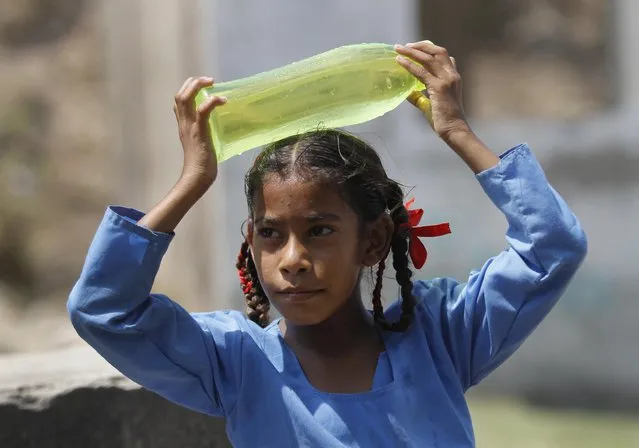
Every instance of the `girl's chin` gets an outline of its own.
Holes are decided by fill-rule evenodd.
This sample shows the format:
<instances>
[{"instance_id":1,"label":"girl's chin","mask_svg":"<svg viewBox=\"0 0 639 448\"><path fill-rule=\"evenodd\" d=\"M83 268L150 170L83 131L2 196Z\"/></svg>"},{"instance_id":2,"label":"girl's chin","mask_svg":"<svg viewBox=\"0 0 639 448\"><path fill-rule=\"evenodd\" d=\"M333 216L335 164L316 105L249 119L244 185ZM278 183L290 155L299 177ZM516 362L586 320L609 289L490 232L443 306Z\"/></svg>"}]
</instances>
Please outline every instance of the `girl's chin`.
<instances>
[{"instance_id":1,"label":"girl's chin","mask_svg":"<svg viewBox=\"0 0 639 448\"><path fill-rule=\"evenodd\" d=\"M330 317L330 314L324 315L325 313L318 312L317 308L305 307L299 304L279 304L279 306L274 306L286 321L289 326L312 326L320 324Z\"/></svg>"}]
</instances>

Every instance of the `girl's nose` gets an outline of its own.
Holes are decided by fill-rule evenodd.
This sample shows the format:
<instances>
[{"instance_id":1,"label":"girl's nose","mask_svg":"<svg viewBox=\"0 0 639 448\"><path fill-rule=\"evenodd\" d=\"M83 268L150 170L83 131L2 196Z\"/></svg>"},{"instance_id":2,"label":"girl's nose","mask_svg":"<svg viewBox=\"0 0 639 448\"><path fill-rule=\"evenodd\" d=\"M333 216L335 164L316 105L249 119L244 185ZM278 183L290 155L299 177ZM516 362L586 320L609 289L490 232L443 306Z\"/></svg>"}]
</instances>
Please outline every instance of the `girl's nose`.
<instances>
[{"instance_id":1,"label":"girl's nose","mask_svg":"<svg viewBox=\"0 0 639 448\"><path fill-rule=\"evenodd\" d=\"M311 267L311 263L307 249L292 235L284 248L283 247L280 263L280 270L283 274L292 275L298 275L310 271Z\"/></svg>"}]
</instances>

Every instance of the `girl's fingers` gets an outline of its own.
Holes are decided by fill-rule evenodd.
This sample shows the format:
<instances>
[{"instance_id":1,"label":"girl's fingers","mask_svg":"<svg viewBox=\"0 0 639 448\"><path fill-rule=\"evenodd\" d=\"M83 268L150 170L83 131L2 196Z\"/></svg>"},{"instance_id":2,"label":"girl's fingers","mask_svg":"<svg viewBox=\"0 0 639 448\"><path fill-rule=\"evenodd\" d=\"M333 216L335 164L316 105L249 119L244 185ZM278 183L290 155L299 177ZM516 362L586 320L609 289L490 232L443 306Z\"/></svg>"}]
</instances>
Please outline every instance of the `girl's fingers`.
<instances>
[{"instance_id":1,"label":"girl's fingers","mask_svg":"<svg viewBox=\"0 0 639 448\"><path fill-rule=\"evenodd\" d=\"M192 83L195 78L194 77L191 77L187 78L181 87L176 95L176 98L184 92L188 86Z\"/></svg>"},{"instance_id":2,"label":"girl's fingers","mask_svg":"<svg viewBox=\"0 0 639 448\"><path fill-rule=\"evenodd\" d=\"M397 45L395 49L398 53L410 59L423 65L428 68L432 65L435 60L434 56L417 49L410 48L405 46Z\"/></svg>"},{"instance_id":3,"label":"girl's fingers","mask_svg":"<svg viewBox=\"0 0 639 448\"><path fill-rule=\"evenodd\" d=\"M420 65L405 57L400 55L401 56L397 56L396 61L410 73L417 78L427 85L429 84L429 79L434 75L428 71L427 67Z\"/></svg>"},{"instance_id":4,"label":"girl's fingers","mask_svg":"<svg viewBox=\"0 0 639 448\"><path fill-rule=\"evenodd\" d=\"M398 45L396 48L397 53L407 57L423 66L429 74L435 77L440 77L445 73L445 69L437 58L437 57L429 53L427 53L416 48L412 48L405 46Z\"/></svg>"},{"instance_id":5,"label":"girl's fingers","mask_svg":"<svg viewBox=\"0 0 639 448\"><path fill-rule=\"evenodd\" d=\"M183 94L188 101L192 101L201 89L205 87L209 87L213 85L214 79L210 77L199 77L194 80L190 85L188 85Z\"/></svg>"},{"instance_id":6,"label":"girl's fingers","mask_svg":"<svg viewBox=\"0 0 639 448\"><path fill-rule=\"evenodd\" d=\"M212 96L200 105L197 109L197 113L198 121L202 124L206 124L211 113L216 107L224 105L227 101L227 97Z\"/></svg>"},{"instance_id":7,"label":"girl's fingers","mask_svg":"<svg viewBox=\"0 0 639 448\"><path fill-rule=\"evenodd\" d=\"M450 59L453 66L457 71L457 69L456 59L455 58L451 56Z\"/></svg>"},{"instance_id":8,"label":"girl's fingers","mask_svg":"<svg viewBox=\"0 0 639 448\"><path fill-rule=\"evenodd\" d=\"M195 112L194 101L195 97L200 90L205 87L209 87L213 85L213 78L207 77L199 77L197 78L189 78L175 98L175 103L178 116L193 117Z\"/></svg>"},{"instance_id":9,"label":"girl's fingers","mask_svg":"<svg viewBox=\"0 0 639 448\"><path fill-rule=\"evenodd\" d=\"M174 102L173 108L174 114L179 126L179 117L177 103Z\"/></svg>"},{"instance_id":10,"label":"girl's fingers","mask_svg":"<svg viewBox=\"0 0 639 448\"><path fill-rule=\"evenodd\" d=\"M454 66L447 49L436 45L429 40L414 43L410 43L405 46L408 48L415 49L422 52L427 54L434 58L439 64L434 64L438 69L440 65L442 69L448 71L452 68L454 68Z\"/></svg>"},{"instance_id":11,"label":"girl's fingers","mask_svg":"<svg viewBox=\"0 0 639 448\"><path fill-rule=\"evenodd\" d=\"M406 47L417 49L425 53L429 54L433 56L440 56L444 55L448 58L448 53L446 48L435 45L432 41L428 40L412 43L407 43Z\"/></svg>"}]
</instances>

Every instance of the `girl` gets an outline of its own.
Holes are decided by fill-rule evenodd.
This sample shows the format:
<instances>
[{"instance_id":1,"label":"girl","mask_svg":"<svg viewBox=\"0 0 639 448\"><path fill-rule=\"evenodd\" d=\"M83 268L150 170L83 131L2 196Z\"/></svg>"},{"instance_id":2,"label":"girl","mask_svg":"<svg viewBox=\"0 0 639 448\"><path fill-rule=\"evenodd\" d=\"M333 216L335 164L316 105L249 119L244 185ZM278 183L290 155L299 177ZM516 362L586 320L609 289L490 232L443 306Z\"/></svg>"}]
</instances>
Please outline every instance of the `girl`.
<instances>
[{"instance_id":1,"label":"girl","mask_svg":"<svg viewBox=\"0 0 639 448\"><path fill-rule=\"evenodd\" d=\"M473 134L464 116L461 99L461 78L446 50L427 41L397 47L399 63L428 86L428 97L413 97L413 103L429 108L432 128L473 171L483 189L507 218L509 248L489 261L464 284L448 278L412 282L408 256L418 268L426 255L417 235L447 233L446 226L416 228L422 210L407 210L400 185L388 178L374 149L346 133L333 130L302 135L273 144L260 154L245 178L249 214L246 238L236 265L248 306L248 319L234 311L191 314L167 297L149 292L176 225L216 180L217 166L207 123L211 110L226 103L224 98L213 98L195 110L194 95L213 81L209 78L189 79L177 95L175 107L184 154L183 174L168 195L146 215L131 209L110 206L97 232L81 275L70 296L68 307L74 327L102 356L132 380L178 404L210 415L225 417L229 438L236 447L472 447L474 442L471 420L463 394L513 353L556 303L586 254L586 240L579 223L560 196L551 187L527 146L519 145L498 158ZM390 253L402 297L385 312L379 299L385 261ZM365 268L377 266L377 282L372 295L372 311L366 310L358 283ZM268 314L271 303L284 317L269 324Z\"/></svg>"}]
</instances>

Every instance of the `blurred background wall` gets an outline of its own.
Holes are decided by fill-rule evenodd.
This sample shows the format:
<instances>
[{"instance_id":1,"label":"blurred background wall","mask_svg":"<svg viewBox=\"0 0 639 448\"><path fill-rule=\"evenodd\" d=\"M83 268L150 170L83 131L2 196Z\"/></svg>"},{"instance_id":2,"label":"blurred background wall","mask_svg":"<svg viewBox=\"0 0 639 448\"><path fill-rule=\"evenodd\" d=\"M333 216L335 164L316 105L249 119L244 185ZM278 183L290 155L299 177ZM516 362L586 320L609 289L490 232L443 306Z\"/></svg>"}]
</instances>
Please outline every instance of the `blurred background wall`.
<instances>
[{"instance_id":1,"label":"blurred background wall","mask_svg":"<svg viewBox=\"0 0 639 448\"><path fill-rule=\"evenodd\" d=\"M466 106L478 133L498 153L524 140L530 144L554 185L577 213L589 237L590 255L561 302L520 351L472 394L480 442L482 429L503 421L511 428L529 428L538 437L564 416L568 428L596 428L591 412L615 434L629 434L607 446L639 446L639 416L639 305L637 271L639 208L639 34L633 22L639 17L637 0L489 0L311 1L113 0L5 0L0 3L0 347L0 352L39 352L81 344L66 319L65 300L81 268L88 245L106 206L114 202L146 210L174 184L181 167L181 155L172 109L173 96L188 75L207 74L221 81L252 75L345 44L364 42L400 43L428 38L448 48L458 61L464 78ZM416 110L406 105L379 119L351 129L378 148L391 175L410 187L431 222L451 221L453 237L430 241L430 260L418 277L449 276L461 279L504 247L505 219L491 205L466 167L435 137ZM155 285L192 311L243 306L233 264L241 240L240 227L247 214L242 186L243 174L257 153L253 151L223 163L219 182L181 225ZM550 435L546 446L587 446ZM394 300L398 291L389 278L384 291L387 301ZM541 408L521 408L522 399Z\"/></svg>"}]
</instances>

